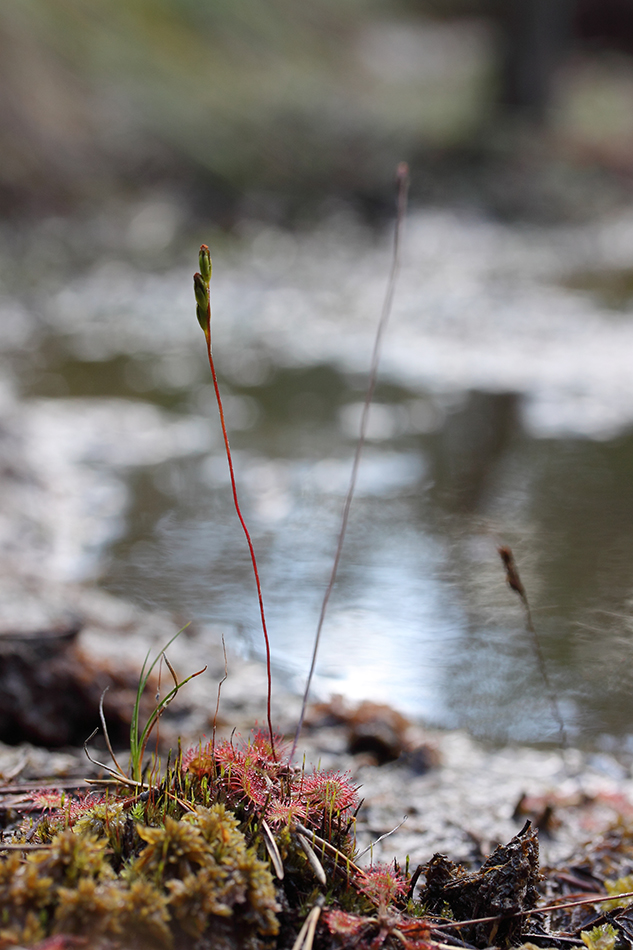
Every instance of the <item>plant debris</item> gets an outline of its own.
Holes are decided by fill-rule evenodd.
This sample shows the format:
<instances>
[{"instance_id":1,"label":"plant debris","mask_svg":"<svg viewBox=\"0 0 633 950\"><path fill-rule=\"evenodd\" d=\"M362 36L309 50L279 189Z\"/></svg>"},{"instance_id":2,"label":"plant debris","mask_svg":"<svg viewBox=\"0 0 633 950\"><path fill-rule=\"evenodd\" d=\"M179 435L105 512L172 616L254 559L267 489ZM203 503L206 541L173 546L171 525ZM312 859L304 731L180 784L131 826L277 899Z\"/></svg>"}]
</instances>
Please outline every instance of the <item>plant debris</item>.
<instances>
[{"instance_id":1,"label":"plant debris","mask_svg":"<svg viewBox=\"0 0 633 950\"><path fill-rule=\"evenodd\" d=\"M521 928L521 918L516 916L535 907L538 896L539 868L539 850L537 833L528 820L521 831L506 846L498 846L477 871L468 873L441 854L434 855L426 870L426 886L422 892L422 900L429 909L435 911L447 907L456 921L486 917L495 919L470 926L459 931L465 940L478 946L487 946L499 942L503 944L514 938Z\"/></svg>"},{"instance_id":2,"label":"plant debris","mask_svg":"<svg viewBox=\"0 0 633 950\"><path fill-rule=\"evenodd\" d=\"M80 620L72 618L52 629L16 632L4 631L0 637L0 741L12 745L27 742L52 748L81 745L92 727L98 725L100 698L107 688L104 703L111 737L119 746L127 741L130 725L131 699L136 691L138 672L131 664L111 663L96 658L81 648L77 641L82 625Z\"/></svg>"},{"instance_id":3,"label":"plant debris","mask_svg":"<svg viewBox=\"0 0 633 950\"><path fill-rule=\"evenodd\" d=\"M312 704L305 718L306 727L313 729L329 726L341 726L345 728L347 749L350 754L363 757L367 764L382 765L400 759L419 775L440 765L440 757L436 746L429 742L422 740L408 719L390 706L369 701L363 701L355 705L348 704L343 697L336 695L326 702Z\"/></svg>"}]
</instances>

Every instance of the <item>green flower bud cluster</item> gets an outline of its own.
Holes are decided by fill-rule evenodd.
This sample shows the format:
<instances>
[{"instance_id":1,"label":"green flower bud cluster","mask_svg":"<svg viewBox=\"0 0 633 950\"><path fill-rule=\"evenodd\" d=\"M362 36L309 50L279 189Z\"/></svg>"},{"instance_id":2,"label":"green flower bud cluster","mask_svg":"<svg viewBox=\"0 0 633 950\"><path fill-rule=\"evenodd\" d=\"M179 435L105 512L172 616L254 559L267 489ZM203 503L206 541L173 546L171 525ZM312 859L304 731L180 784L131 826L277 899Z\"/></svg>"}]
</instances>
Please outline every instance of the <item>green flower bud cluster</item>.
<instances>
[{"instance_id":1,"label":"green flower bud cluster","mask_svg":"<svg viewBox=\"0 0 633 950\"><path fill-rule=\"evenodd\" d=\"M208 246L203 245L200 247L199 260L200 272L194 273L194 291L196 302L196 310L198 322L206 336L209 332L210 312L209 287L212 271L212 264Z\"/></svg>"}]
</instances>

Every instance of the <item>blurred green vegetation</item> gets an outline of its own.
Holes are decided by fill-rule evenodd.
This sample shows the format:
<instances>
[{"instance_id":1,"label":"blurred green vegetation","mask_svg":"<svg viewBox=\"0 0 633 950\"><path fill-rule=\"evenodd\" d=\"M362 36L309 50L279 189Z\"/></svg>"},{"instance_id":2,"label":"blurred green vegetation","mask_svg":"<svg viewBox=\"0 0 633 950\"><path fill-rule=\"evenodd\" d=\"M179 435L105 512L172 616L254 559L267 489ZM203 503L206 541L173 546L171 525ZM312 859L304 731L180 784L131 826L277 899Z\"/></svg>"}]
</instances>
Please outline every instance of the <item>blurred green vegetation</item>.
<instances>
[{"instance_id":1,"label":"blurred green vegetation","mask_svg":"<svg viewBox=\"0 0 633 950\"><path fill-rule=\"evenodd\" d=\"M287 223L351 203L370 218L392 210L392 171L403 158L413 166L413 198L445 203L474 204L505 217L527 216L545 220L586 216L629 199L633 134L633 58L577 36L573 48L560 48L547 90L547 116L535 124L503 107L508 49L522 45L507 20L508 0L190 0L4 0L0 5L0 215L63 215L85 209L90 214L105 203L152 200L166 195L192 219L226 226L248 214ZM523 52L536 83L540 53L538 45Z\"/></svg>"},{"instance_id":2,"label":"blurred green vegetation","mask_svg":"<svg viewBox=\"0 0 633 950\"><path fill-rule=\"evenodd\" d=\"M357 192L372 195L387 187L396 162L426 147L443 147L467 139L484 121L491 99L494 35L475 4L397 2L393 0L311 0L310 4L287 0L74 0L3 0L0 10L0 213L15 209L54 212L175 181L194 195L202 215L228 213L239 201L266 201L266 195L282 193L310 203L320 196ZM445 21L440 13L470 14L468 19Z\"/></svg>"}]
</instances>

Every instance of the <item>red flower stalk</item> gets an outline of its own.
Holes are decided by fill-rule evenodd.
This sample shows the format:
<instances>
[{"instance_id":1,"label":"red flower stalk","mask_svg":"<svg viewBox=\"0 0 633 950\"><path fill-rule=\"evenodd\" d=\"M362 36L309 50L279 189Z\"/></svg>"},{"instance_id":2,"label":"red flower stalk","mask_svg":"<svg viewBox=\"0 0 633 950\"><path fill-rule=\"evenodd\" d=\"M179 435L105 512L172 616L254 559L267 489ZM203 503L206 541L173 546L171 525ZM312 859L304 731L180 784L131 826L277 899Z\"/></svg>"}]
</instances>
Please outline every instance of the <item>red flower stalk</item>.
<instances>
[{"instance_id":1,"label":"red flower stalk","mask_svg":"<svg viewBox=\"0 0 633 950\"><path fill-rule=\"evenodd\" d=\"M208 246L201 245L199 258L200 272L194 275L194 288L197 310L197 318L204 333L207 347L207 354L212 376L229 470L234 506L245 536L250 553L256 585L263 633L265 644L268 688L267 693L267 718L273 758L276 758L271 712L272 680L270 646L265 616L262 590L253 543L239 506L235 476L221 396L212 354L210 329L211 315L209 287L212 269Z\"/></svg>"}]
</instances>

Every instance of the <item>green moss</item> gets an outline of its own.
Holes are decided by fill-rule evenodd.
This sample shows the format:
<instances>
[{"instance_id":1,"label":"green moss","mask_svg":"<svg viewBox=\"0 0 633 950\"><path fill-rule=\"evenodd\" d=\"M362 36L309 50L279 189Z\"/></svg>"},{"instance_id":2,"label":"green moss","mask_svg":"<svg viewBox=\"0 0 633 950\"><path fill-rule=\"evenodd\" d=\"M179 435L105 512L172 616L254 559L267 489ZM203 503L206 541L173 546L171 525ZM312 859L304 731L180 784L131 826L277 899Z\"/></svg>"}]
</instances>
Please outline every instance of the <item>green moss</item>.
<instances>
[{"instance_id":1,"label":"green moss","mask_svg":"<svg viewBox=\"0 0 633 950\"><path fill-rule=\"evenodd\" d=\"M137 832L146 845L131 867L130 872L131 876L143 875L157 884L176 878L184 878L205 863L205 843L198 829L183 822L167 817L163 826L155 828L137 826Z\"/></svg>"},{"instance_id":2,"label":"green moss","mask_svg":"<svg viewBox=\"0 0 633 950\"><path fill-rule=\"evenodd\" d=\"M127 818L120 802L98 803L73 826L54 835L49 850L28 853L25 861L16 851L0 863L0 947L28 946L54 934L76 934L90 939L98 937L132 940L135 947L170 947L184 936L199 938L213 932L214 947L259 947L264 939L278 933L276 896L271 872L248 844L235 816L219 803L209 808L200 807L179 821L167 815L159 826L138 825L135 829L136 839L143 847L140 853L128 859L118 875L113 868L118 859L109 842L125 837Z\"/></svg>"},{"instance_id":3,"label":"green moss","mask_svg":"<svg viewBox=\"0 0 633 950\"><path fill-rule=\"evenodd\" d=\"M617 895L623 894L630 894L633 890L633 875L629 874L619 878L614 881L610 880L605 880L604 884L607 894L612 895L616 898L612 901L604 902L602 906L605 911L610 911L629 906L631 902L631 897L626 897L618 900Z\"/></svg>"},{"instance_id":4,"label":"green moss","mask_svg":"<svg viewBox=\"0 0 633 950\"><path fill-rule=\"evenodd\" d=\"M146 880L136 880L129 883L125 890L117 918L117 923L121 931L126 934L135 946L148 942L150 946L161 946L170 947L172 943L172 935L169 925L170 919L167 896Z\"/></svg>"},{"instance_id":5,"label":"green moss","mask_svg":"<svg viewBox=\"0 0 633 950\"><path fill-rule=\"evenodd\" d=\"M589 931L581 931L581 938L589 950L613 950L618 937L618 932L611 924L607 923L590 929Z\"/></svg>"},{"instance_id":6,"label":"green moss","mask_svg":"<svg viewBox=\"0 0 633 950\"><path fill-rule=\"evenodd\" d=\"M162 883L168 891L170 911L184 931L193 936L201 936L213 922L213 918L235 918L230 928L245 937L250 930L273 936L278 930L276 915L278 908L271 874L266 864L259 859L254 849L248 847L235 817L219 803L209 809L200 807L177 822L167 816L163 827L137 829L147 846L129 868L130 877L145 876L157 883Z\"/></svg>"}]
</instances>

